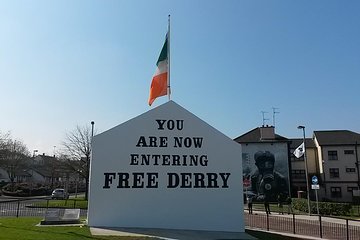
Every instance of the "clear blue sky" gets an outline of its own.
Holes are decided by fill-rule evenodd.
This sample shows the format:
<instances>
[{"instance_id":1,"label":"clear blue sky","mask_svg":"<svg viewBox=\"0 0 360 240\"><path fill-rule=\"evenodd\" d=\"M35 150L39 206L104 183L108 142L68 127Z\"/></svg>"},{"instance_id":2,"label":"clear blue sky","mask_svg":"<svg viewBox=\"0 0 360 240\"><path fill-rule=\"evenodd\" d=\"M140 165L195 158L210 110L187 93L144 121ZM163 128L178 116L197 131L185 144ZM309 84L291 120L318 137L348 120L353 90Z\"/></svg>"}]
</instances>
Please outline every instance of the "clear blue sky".
<instances>
[{"instance_id":1,"label":"clear blue sky","mask_svg":"<svg viewBox=\"0 0 360 240\"><path fill-rule=\"evenodd\" d=\"M296 126L305 124L307 137L311 137L314 130L348 129L360 133L360 1L323 0L315 1L270 1L238 0L216 1L198 0L174 1L160 0L94 1L90 0L40 1L0 0L0 132L10 131L14 138L23 140L30 150L37 149L42 153L53 154L53 145L60 149L66 132L73 130L77 125L84 126L94 120L97 132L102 132L149 110L167 101L167 97L158 98L151 108L147 103L150 83L167 29L167 16L171 13L171 73L172 99L228 136L234 138L262 125L262 111L268 111L266 124L272 124L272 107L277 107L280 113L276 115L276 133L289 138L301 137L302 133Z\"/></svg>"}]
</instances>

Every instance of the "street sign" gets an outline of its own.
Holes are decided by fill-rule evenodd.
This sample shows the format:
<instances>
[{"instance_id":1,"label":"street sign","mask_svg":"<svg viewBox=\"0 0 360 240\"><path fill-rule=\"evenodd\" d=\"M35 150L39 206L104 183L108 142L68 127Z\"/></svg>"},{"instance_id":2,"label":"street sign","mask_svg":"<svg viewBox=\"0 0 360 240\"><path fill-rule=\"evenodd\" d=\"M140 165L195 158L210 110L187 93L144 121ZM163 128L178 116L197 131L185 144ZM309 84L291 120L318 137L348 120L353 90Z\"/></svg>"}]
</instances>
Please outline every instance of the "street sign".
<instances>
[{"instance_id":1,"label":"street sign","mask_svg":"<svg viewBox=\"0 0 360 240\"><path fill-rule=\"evenodd\" d=\"M312 184L314 185L318 185L318 180L317 176L313 176L312 179Z\"/></svg>"},{"instance_id":2,"label":"street sign","mask_svg":"<svg viewBox=\"0 0 360 240\"><path fill-rule=\"evenodd\" d=\"M243 182L243 186L245 187L249 187L251 183L249 179L244 179Z\"/></svg>"},{"instance_id":3,"label":"street sign","mask_svg":"<svg viewBox=\"0 0 360 240\"><path fill-rule=\"evenodd\" d=\"M313 184L311 185L312 189L316 190L320 189L319 184Z\"/></svg>"}]
</instances>

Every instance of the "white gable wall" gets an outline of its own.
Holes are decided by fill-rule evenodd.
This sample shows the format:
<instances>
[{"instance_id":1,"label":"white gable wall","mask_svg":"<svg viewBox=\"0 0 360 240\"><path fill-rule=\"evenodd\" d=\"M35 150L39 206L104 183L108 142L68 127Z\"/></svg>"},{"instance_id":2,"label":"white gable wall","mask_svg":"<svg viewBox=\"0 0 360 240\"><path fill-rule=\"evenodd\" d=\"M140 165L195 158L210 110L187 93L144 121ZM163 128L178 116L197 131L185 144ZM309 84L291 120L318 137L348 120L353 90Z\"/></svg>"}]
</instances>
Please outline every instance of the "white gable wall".
<instances>
[{"instance_id":1,"label":"white gable wall","mask_svg":"<svg viewBox=\"0 0 360 240\"><path fill-rule=\"evenodd\" d=\"M161 228L244 232L243 211L241 150L238 144L175 103L171 101L133 119L94 137L91 167L89 210L89 226L128 227ZM172 162L172 155L180 155L181 163L185 155L198 155L208 160L206 166L178 166ZM126 173L130 174L129 185L133 184L133 174L144 174L144 178L137 182L145 185L141 188L125 188L119 187L119 174ZM131 161L132 154L171 155L169 160L159 161L157 165L150 161L150 165L141 165L141 159ZM174 137L187 138L187 144L192 138L202 139L201 147L196 148L193 143L190 147L175 147ZM175 128L171 130L166 128L168 122L164 122L164 129L159 129L159 123L155 120L170 120L169 128L172 128L172 121L182 120L182 131ZM161 141L157 141L157 147L146 147L140 140L143 136L147 141L150 137L163 138L163 147L159 147ZM183 187L170 187L169 174L183 179ZM157 184L157 188L148 188L148 173L158 175L150 180L152 186ZM204 187L200 185L201 181L195 182L195 175L204 177ZM216 185L212 180L210 186L208 176L216 177ZM112 183L106 178L105 174L111 175Z\"/></svg>"}]
</instances>

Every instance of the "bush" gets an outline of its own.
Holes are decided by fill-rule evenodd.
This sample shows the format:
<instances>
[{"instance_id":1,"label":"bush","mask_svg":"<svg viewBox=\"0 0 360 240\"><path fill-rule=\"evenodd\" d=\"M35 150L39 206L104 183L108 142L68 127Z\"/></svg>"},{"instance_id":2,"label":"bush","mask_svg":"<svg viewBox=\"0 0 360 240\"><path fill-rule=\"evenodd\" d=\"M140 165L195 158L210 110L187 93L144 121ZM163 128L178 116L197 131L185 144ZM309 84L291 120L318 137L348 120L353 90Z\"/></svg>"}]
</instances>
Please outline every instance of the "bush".
<instances>
[{"instance_id":1,"label":"bush","mask_svg":"<svg viewBox=\"0 0 360 240\"><path fill-rule=\"evenodd\" d=\"M39 184L33 187L26 183L10 183L6 185L5 185L2 190L5 196L6 195L11 196L20 197L37 196L48 195L51 193L51 189L45 186L39 185Z\"/></svg>"},{"instance_id":2,"label":"bush","mask_svg":"<svg viewBox=\"0 0 360 240\"><path fill-rule=\"evenodd\" d=\"M351 204L347 203L343 203L325 202L319 202L319 213L322 215L329 215L342 216L349 215L350 213L351 208ZM293 199L293 207L299 211L308 212L308 210L307 199ZM312 214L317 214L317 209L316 202L312 201L310 201L310 209Z\"/></svg>"}]
</instances>

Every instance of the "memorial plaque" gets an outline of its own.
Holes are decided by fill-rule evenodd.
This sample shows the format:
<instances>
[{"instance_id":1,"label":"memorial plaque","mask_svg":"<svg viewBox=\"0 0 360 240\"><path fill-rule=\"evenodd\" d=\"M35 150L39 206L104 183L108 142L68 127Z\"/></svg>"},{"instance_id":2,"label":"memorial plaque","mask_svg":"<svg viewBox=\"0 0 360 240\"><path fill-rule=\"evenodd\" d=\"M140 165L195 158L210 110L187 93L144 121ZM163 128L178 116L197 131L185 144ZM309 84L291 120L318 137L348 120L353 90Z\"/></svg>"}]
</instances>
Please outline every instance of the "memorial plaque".
<instances>
[{"instance_id":1,"label":"memorial plaque","mask_svg":"<svg viewBox=\"0 0 360 240\"><path fill-rule=\"evenodd\" d=\"M65 209L64 214L62 218L62 220L79 220L80 216L80 209Z\"/></svg>"},{"instance_id":2,"label":"memorial plaque","mask_svg":"<svg viewBox=\"0 0 360 240\"><path fill-rule=\"evenodd\" d=\"M58 209L47 209L45 215L45 221L59 221L60 219L60 210Z\"/></svg>"}]
</instances>

